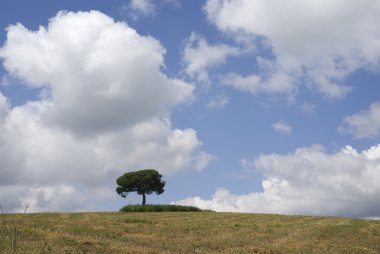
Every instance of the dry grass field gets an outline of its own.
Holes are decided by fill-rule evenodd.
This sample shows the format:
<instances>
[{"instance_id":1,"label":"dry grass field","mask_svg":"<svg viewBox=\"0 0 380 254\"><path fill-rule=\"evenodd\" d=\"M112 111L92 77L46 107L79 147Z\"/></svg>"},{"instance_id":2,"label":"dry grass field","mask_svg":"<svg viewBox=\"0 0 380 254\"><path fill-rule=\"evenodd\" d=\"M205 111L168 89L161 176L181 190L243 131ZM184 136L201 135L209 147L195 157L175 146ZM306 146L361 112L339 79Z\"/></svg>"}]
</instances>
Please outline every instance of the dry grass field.
<instances>
[{"instance_id":1,"label":"dry grass field","mask_svg":"<svg viewBox=\"0 0 380 254\"><path fill-rule=\"evenodd\" d=\"M380 221L343 218L269 215L204 212L123 213L49 213L35 214L1 215L10 229L14 226L14 232L17 239L16 244L12 246L12 241L13 232L10 236L4 224L0 226L0 253L293 253L380 253Z\"/></svg>"}]
</instances>

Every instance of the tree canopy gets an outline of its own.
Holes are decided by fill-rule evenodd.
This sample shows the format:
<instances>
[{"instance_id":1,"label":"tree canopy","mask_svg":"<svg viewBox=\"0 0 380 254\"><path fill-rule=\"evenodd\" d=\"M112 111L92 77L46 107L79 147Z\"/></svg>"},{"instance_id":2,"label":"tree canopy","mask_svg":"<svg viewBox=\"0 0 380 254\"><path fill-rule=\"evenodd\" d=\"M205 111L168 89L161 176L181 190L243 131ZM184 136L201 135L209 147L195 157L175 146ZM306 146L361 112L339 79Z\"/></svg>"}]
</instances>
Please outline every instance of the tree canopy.
<instances>
[{"instance_id":1,"label":"tree canopy","mask_svg":"<svg viewBox=\"0 0 380 254\"><path fill-rule=\"evenodd\" d=\"M159 172L153 169L146 169L137 171L128 172L118 178L117 178L116 182L118 186L115 191L120 195L125 198L129 192L138 192L136 193L143 196L142 206L146 204L146 195L152 194L154 191L158 196L164 192L165 181L161 180L162 176Z\"/></svg>"}]
</instances>

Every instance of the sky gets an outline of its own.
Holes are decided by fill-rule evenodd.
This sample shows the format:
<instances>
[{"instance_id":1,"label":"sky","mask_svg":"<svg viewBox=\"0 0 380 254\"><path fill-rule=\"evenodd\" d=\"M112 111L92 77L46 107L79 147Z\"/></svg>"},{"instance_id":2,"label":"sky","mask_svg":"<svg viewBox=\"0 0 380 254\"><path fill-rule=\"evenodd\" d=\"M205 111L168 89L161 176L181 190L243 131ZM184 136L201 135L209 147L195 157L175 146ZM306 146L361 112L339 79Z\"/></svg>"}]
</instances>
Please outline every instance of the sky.
<instances>
[{"instance_id":1,"label":"sky","mask_svg":"<svg viewBox=\"0 0 380 254\"><path fill-rule=\"evenodd\" d=\"M6 212L21 212L28 203L30 212L116 211L124 205L141 203L141 197L132 192L124 199L115 193L115 179L126 172L149 168L157 169L166 181L165 192L161 195L149 195L146 202L190 205L217 211L303 215L321 215L366 218L380 218L380 30L380 0L202 0L84 0L36 1L2 0L0 7L0 204Z\"/></svg>"}]
</instances>

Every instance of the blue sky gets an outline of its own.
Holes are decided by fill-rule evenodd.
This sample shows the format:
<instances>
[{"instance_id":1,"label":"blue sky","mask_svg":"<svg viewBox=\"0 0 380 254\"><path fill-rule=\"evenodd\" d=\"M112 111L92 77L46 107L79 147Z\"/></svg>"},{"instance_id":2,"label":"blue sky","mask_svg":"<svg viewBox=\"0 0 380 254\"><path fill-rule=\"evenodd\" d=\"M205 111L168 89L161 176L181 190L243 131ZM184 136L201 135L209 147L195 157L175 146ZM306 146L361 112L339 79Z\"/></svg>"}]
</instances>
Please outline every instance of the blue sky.
<instances>
[{"instance_id":1,"label":"blue sky","mask_svg":"<svg viewBox=\"0 0 380 254\"><path fill-rule=\"evenodd\" d=\"M115 211L126 203L139 203L142 198L132 193L125 199L116 196L114 179L125 172L145 168L157 168L167 182L165 194L148 196L148 203L175 203L222 211L369 217L380 217L380 206L377 200L380 193L380 75L379 71L380 59L380 1L304 1L216 0L194 1L187 0L43 1L5 1L0 2L0 57L1 61L0 76L0 203L9 211L21 211L25 203L30 203L31 211Z\"/></svg>"}]
</instances>

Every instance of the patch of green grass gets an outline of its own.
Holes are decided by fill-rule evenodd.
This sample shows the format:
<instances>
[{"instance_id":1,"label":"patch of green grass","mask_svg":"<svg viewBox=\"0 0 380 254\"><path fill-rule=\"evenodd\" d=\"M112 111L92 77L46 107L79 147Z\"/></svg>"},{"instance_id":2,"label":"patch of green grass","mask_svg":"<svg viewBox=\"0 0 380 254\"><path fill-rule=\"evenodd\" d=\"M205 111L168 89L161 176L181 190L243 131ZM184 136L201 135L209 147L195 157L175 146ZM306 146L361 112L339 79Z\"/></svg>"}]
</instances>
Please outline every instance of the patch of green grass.
<instances>
[{"instance_id":1,"label":"patch of green grass","mask_svg":"<svg viewBox=\"0 0 380 254\"><path fill-rule=\"evenodd\" d=\"M0 253L187 253L306 253L380 253L380 221L329 217L288 216L255 214L245 214L206 212L172 212L150 213L133 212L125 213L56 213L26 214L19 229L20 235L17 251L13 252L9 244L0 247ZM17 219L20 215L6 214L4 219L9 220Z\"/></svg>"},{"instance_id":2,"label":"patch of green grass","mask_svg":"<svg viewBox=\"0 0 380 254\"><path fill-rule=\"evenodd\" d=\"M128 205L123 207L118 211L123 212L199 212L204 211L199 208L190 206L170 205Z\"/></svg>"},{"instance_id":3,"label":"patch of green grass","mask_svg":"<svg viewBox=\"0 0 380 254\"><path fill-rule=\"evenodd\" d=\"M149 220L136 218L127 218L126 220L125 218L125 223L130 223L135 224L133 223L148 224L153 224L154 222Z\"/></svg>"}]
</instances>

